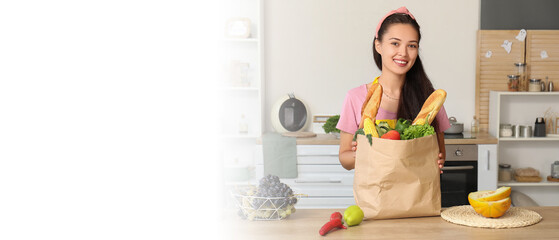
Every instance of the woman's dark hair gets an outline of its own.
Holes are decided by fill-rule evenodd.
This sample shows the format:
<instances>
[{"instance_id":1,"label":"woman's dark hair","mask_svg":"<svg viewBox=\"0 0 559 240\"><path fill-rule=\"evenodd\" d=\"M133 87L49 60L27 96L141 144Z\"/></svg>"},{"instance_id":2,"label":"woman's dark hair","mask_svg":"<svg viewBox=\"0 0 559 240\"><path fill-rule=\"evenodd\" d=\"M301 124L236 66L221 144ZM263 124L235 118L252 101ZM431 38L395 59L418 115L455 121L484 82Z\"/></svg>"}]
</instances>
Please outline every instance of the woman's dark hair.
<instances>
[{"instance_id":1,"label":"woman's dark hair","mask_svg":"<svg viewBox=\"0 0 559 240\"><path fill-rule=\"evenodd\" d=\"M413 120L415 119L425 101L434 90L434 88L431 82L425 72L419 54L412 68L406 73L406 77L401 92L397 114L397 118L401 118ZM402 24L410 24L418 32L418 43L421 38L420 28L416 20L412 19L408 14L393 14L386 18L381 25L378 32L378 39L381 40L384 34L390 25L399 23ZM376 51L373 40L373 56L376 64L379 69L382 70L382 56ZM432 124L437 132L437 121L433 121Z\"/></svg>"}]
</instances>

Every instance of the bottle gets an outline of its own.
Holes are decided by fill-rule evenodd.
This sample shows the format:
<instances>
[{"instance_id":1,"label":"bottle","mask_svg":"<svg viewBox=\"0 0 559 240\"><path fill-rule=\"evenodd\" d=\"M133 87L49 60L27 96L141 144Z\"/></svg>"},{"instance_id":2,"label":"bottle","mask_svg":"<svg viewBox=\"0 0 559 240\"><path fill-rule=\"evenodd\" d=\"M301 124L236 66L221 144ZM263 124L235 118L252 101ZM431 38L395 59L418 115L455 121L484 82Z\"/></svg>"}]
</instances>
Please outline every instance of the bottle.
<instances>
[{"instance_id":1,"label":"bottle","mask_svg":"<svg viewBox=\"0 0 559 240\"><path fill-rule=\"evenodd\" d=\"M474 114L473 119L471 123L471 133L474 134L478 133L479 131L479 122L476 117Z\"/></svg>"},{"instance_id":2,"label":"bottle","mask_svg":"<svg viewBox=\"0 0 559 240\"><path fill-rule=\"evenodd\" d=\"M551 166L551 177L554 178L558 178L559 180L559 161L555 161Z\"/></svg>"},{"instance_id":3,"label":"bottle","mask_svg":"<svg viewBox=\"0 0 559 240\"><path fill-rule=\"evenodd\" d=\"M533 132L534 137L545 137L546 135L546 128L545 121L543 117L538 117L536 120L534 130L534 134Z\"/></svg>"},{"instance_id":4,"label":"bottle","mask_svg":"<svg viewBox=\"0 0 559 240\"><path fill-rule=\"evenodd\" d=\"M248 134L248 123L246 119L245 120L245 115L243 114L242 113L241 118L239 121L239 133L242 134Z\"/></svg>"}]
</instances>

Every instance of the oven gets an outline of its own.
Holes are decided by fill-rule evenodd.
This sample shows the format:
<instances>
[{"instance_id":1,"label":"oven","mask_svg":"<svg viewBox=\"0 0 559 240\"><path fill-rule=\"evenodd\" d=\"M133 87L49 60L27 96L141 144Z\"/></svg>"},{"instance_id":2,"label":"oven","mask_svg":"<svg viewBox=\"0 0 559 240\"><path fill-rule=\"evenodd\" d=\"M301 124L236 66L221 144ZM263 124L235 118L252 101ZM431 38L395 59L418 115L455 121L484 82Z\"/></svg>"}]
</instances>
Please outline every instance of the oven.
<instances>
[{"instance_id":1,"label":"oven","mask_svg":"<svg viewBox=\"0 0 559 240\"><path fill-rule=\"evenodd\" d=\"M441 187L441 203L442 207L448 207L462 205L468 205L468 193L477 191L478 168L477 159L478 153L476 144L460 144L458 145L445 145L446 153L446 160L443 169L443 173L440 177Z\"/></svg>"}]
</instances>

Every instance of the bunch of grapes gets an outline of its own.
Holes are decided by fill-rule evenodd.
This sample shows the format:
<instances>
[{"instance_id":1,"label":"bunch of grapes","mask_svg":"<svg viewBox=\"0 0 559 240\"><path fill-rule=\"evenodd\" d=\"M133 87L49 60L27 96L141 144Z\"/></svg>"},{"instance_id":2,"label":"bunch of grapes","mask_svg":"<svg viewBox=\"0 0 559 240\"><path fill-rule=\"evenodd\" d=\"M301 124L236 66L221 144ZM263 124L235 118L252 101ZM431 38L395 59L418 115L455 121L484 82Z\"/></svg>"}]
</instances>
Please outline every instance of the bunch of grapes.
<instances>
[{"instance_id":1,"label":"bunch of grapes","mask_svg":"<svg viewBox=\"0 0 559 240\"><path fill-rule=\"evenodd\" d=\"M244 196L251 196L248 198L237 199L241 202L242 210L239 208L239 215L244 219L248 218L249 220L260 219L282 219L288 216L295 211L294 205L297 203L297 199L294 195L292 190L286 183L281 183L278 176L268 175L259 180L258 188L253 187L248 189L244 192L240 193Z\"/></svg>"},{"instance_id":2,"label":"bunch of grapes","mask_svg":"<svg viewBox=\"0 0 559 240\"><path fill-rule=\"evenodd\" d=\"M285 183L281 183L278 176L268 175L262 178L259 182L258 191L257 189L256 195L257 197L274 198L282 198L280 199L269 199L269 203L274 204L271 206L261 206L267 199L256 199L260 201L255 203L255 207L266 207L279 208L284 207L289 205L293 205L297 202L297 198L294 197L292 189L287 185Z\"/></svg>"}]
</instances>

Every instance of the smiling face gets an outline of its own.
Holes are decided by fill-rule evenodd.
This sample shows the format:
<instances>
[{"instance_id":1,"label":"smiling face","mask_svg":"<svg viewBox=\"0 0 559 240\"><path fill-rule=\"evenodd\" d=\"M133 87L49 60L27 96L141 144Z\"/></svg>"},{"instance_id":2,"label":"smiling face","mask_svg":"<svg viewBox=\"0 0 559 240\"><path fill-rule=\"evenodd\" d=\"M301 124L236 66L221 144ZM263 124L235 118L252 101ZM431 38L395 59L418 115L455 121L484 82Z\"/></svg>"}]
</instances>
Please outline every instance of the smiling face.
<instances>
[{"instance_id":1,"label":"smiling face","mask_svg":"<svg viewBox=\"0 0 559 240\"><path fill-rule=\"evenodd\" d=\"M381 41L375 39L375 50L382 56L382 72L389 72L399 76L404 75L410 70L418 56L419 39L418 32L409 24L403 24L400 23L396 24L391 24L383 35Z\"/></svg>"}]
</instances>

